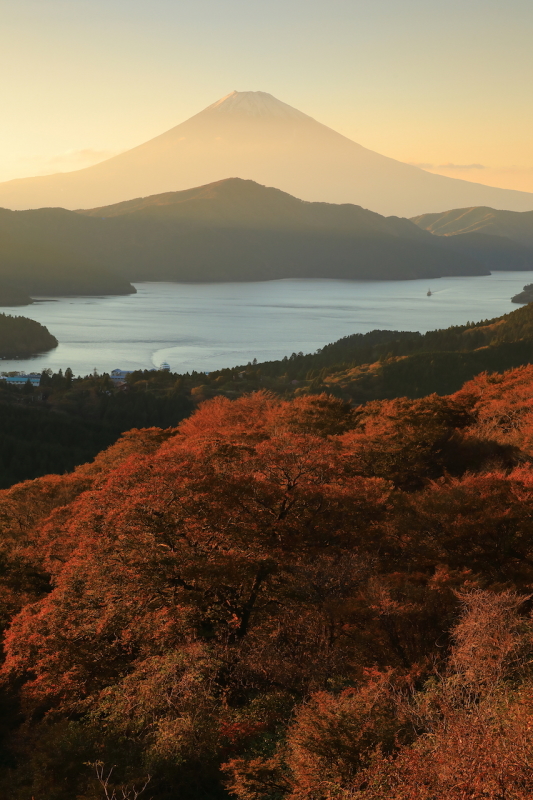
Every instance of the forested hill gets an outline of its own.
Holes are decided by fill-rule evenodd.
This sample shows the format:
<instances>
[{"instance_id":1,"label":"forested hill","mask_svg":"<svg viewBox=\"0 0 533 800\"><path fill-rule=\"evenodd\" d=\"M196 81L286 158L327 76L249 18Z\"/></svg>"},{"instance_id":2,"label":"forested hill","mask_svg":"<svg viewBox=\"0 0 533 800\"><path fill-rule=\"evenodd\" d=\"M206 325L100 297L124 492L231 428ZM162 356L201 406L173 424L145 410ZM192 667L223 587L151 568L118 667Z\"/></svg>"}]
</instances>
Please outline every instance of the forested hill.
<instances>
[{"instance_id":1,"label":"forested hill","mask_svg":"<svg viewBox=\"0 0 533 800\"><path fill-rule=\"evenodd\" d=\"M462 273L469 258L489 269L506 270L533 269L533 236L527 243L510 235L506 227L496 230L470 226L454 231L457 235L433 238L427 233L441 233L428 222L427 231L425 221L439 215L429 215L411 220L395 217L385 217L355 205L304 202L276 189L239 179L229 179L193 189L139 198L110 206L79 212L97 218L106 218L118 229L128 230L134 221L140 225L136 240L140 250L133 256L140 269L143 261L143 234L158 226L163 239L173 238L176 256L186 252L189 259L207 258L208 252L215 259L214 266L230 253L222 254L230 247L234 247L234 257L243 256L242 248L250 249L255 237L267 256L270 252L283 262L289 252L292 259L308 259L299 269L298 276L304 276L303 268L309 270L309 277L316 274L317 260L325 259L333 273L320 272L319 277L383 277L383 261L390 236L395 238L397 264L389 266L391 277L422 276L422 266L418 261L424 247L438 246L457 259L454 269ZM406 244L398 239L411 241L413 263L410 271L404 259ZM199 240L199 228L220 251L218 256ZM434 261L435 255L426 250L429 268L445 269L443 261ZM520 225L525 229L530 223L532 212L512 216L521 220ZM351 272L341 268L342 259L347 259L349 252L352 260ZM373 264L368 248L373 241ZM325 255L324 247L330 247L329 260ZM363 271L367 262L371 272ZM247 258L254 261L252 251ZM285 266L283 276L288 277Z\"/></svg>"},{"instance_id":2,"label":"forested hill","mask_svg":"<svg viewBox=\"0 0 533 800\"><path fill-rule=\"evenodd\" d=\"M58 295L72 290L62 283L67 263L71 265L72 279L85 292L99 284L101 293L130 292L129 281L255 281L287 278L384 279L399 280L456 275L487 275L491 269L533 269L533 251L501 237L493 237L488 248L486 237L459 236L450 241L445 237L436 237L404 218L385 217L355 205L304 202L281 191L242 179L230 179L189 190L152 196L92 210L68 211L58 208L16 212L0 211L0 235L20 249L17 263L24 262L24 248L32 248L51 268L46 270L48 288L40 293L52 293L51 282L56 284ZM22 272L17 286L22 289L31 284L22 282ZM0 280L2 276L2 246L0 237ZM35 282L38 273L27 275Z\"/></svg>"},{"instance_id":3,"label":"forested hill","mask_svg":"<svg viewBox=\"0 0 533 800\"><path fill-rule=\"evenodd\" d=\"M46 209L23 212L16 212L0 208L0 304L5 306L29 304L32 296L122 294L136 292L130 283L121 276L108 269L99 257L91 254L81 242L76 246L70 246L62 231L65 218L76 220L76 215L61 209Z\"/></svg>"},{"instance_id":4,"label":"forested hill","mask_svg":"<svg viewBox=\"0 0 533 800\"><path fill-rule=\"evenodd\" d=\"M443 395L457 391L465 381L484 371L497 372L533 362L533 305L526 306L496 319L436 330L423 334L416 332L376 331L348 336L312 354L295 353L279 361L251 364L235 369L251 387L264 386L279 392L302 394L329 391L356 405L371 400L404 396L415 398L436 392ZM205 381L205 393L221 387L222 381L231 375L227 369L210 374ZM225 387L231 392L233 386L228 382Z\"/></svg>"},{"instance_id":5,"label":"forested hill","mask_svg":"<svg viewBox=\"0 0 533 800\"><path fill-rule=\"evenodd\" d=\"M452 237L464 234L492 237L502 237L527 247L533 247L533 211L517 212L486 207L457 208L446 212L425 214L415 217L411 220L421 228L442 237Z\"/></svg>"},{"instance_id":6,"label":"forested hill","mask_svg":"<svg viewBox=\"0 0 533 800\"><path fill-rule=\"evenodd\" d=\"M494 236L490 245L474 236L458 236L453 242L433 237L408 220L396 217L385 217L355 205L305 202L277 189L260 185L252 181L233 178L188 190L144 197L79 213L108 221L107 234L125 243L115 249L118 264L123 263L123 275L143 280L147 274L169 280L262 280L275 278L304 277L367 279L404 279L454 274L483 274L478 269L533 269L533 250ZM157 258L156 266L149 252L157 240Z\"/></svg>"},{"instance_id":7,"label":"forested hill","mask_svg":"<svg viewBox=\"0 0 533 800\"><path fill-rule=\"evenodd\" d=\"M463 382L484 371L494 373L533 363L533 305L528 305L500 318L421 334L416 332L377 331L345 337L312 354L295 353L278 361L248 364L205 373L177 374L161 371L137 371L128 376L124 386L117 388L106 374L76 378L68 371L53 375L43 374L39 389L25 391L0 385L0 487L51 472L64 472L89 459L128 429L149 426L172 427L191 414L200 402L218 396L234 399L253 391L267 390L283 398L312 396L326 391L353 406L376 400L402 397L419 398L435 392L443 396L457 391Z\"/></svg>"},{"instance_id":8,"label":"forested hill","mask_svg":"<svg viewBox=\"0 0 533 800\"><path fill-rule=\"evenodd\" d=\"M525 800L533 795L532 755L533 691L531 597L533 590L533 366L494 376L481 375L452 396L376 401L356 409L326 394L285 400L263 391L236 399L213 398L175 429L133 431L74 473L44 477L0 493L0 626L5 633L0 679L0 796L14 800L58 800L149 797L153 800L422 800Z\"/></svg>"},{"instance_id":9,"label":"forested hill","mask_svg":"<svg viewBox=\"0 0 533 800\"><path fill-rule=\"evenodd\" d=\"M25 292L15 288L7 283L2 281L0 284L0 307L4 307L23 306L31 304L33 301L31 297Z\"/></svg>"},{"instance_id":10,"label":"forested hill","mask_svg":"<svg viewBox=\"0 0 533 800\"><path fill-rule=\"evenodd\" d=\"M0 312L0 358L26 358L55 348L58 344L57 340L44 325L25 317L8 315Z\"/></svg>"}]
</instances>

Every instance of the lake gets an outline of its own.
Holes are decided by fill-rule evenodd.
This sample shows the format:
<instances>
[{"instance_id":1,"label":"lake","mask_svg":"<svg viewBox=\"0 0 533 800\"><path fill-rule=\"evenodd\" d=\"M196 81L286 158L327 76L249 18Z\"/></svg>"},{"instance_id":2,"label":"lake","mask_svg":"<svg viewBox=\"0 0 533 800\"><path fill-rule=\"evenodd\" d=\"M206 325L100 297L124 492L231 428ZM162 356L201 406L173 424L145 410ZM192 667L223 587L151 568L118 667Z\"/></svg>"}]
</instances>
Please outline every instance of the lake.
<instances>
[{"instance_id":1,"label":"lake","mask_svg":"<svg viewBox=\"0 0 533 800\"><path fill-rule=\"evenodd\" d=\"M442 278L437 280L393 281L284 280L265 282L210 284L136 283L137 294L120 297L84 297L49 299L24 308L0 308L3 312L30 317L46 325L61 343L54 351L29 359L0 361L0 370L37 371L70 367L77 376L97 370L152 368L167 360L173 372L204 371L244 364L256 358L260 361L280 358L293 352L312 352L328 343L350 334L378 329L425 331L494 317L518 308L509 298L533 281L533 272L496 272L486 277Z\"/></svg>"}]
</instances>

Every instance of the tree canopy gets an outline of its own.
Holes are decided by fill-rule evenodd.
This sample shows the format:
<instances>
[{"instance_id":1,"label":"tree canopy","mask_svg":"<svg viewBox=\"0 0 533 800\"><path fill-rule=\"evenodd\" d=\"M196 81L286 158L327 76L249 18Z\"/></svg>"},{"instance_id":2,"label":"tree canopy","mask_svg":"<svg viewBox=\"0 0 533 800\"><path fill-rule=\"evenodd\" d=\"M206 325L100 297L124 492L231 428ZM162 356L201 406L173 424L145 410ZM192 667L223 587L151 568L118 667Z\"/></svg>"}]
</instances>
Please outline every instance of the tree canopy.
<instances>
[{"instance_id":1,"label":"tree canopy","mask_svg":"<svg viewBox=\"0 0 533 800\"><path fill-rule=\"evenodd\" d=\"M530 761L531 628L529 596L533 585L533 548L530 531L533 508L533 366L476 378L452 396L375 401L357 409L327 394L285 400L264 390L233 400L215 396L175 428L133 430L91 462L66 475L42 477L1 492L0 617L5 629L3 755L0 765L0 787L12 800L68 800L140 795L165 800L175 797L250 800L463 798L510 797L525 800L533 789Z\"/></svg>"},{"instance_id":2,"label":"tree canopy","mask_svg":"<svg viewBox=\"0 0 533 800\"><path fill-rule=\"evenodd\" d=\"M26 358L52 349L58 346L58 341L48 330L45 326L31 319L21 316L16 316L0 313L0 358Z\"/></svg>"}]
</instances>

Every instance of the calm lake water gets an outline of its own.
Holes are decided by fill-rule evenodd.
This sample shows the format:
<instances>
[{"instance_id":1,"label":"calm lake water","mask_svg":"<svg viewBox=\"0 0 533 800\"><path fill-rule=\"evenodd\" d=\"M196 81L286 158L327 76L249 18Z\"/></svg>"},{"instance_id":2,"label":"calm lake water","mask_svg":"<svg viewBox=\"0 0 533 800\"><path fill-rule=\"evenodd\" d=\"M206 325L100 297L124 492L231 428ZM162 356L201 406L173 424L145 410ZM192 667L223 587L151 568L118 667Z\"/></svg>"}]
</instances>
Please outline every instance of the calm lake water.
<instances>
[{"instance_id":1,"label":"calm lake water","mask_svg":"<svg viewBox=\"0 0 533 800\"><path fill-rule=\"evenodd\" d=\"M136 283L137 294L123 297L62 298L37 303L20 309L0 308L7 313L24 315L43 323L59 339L60 345L49 353L25 360L0 360L0 370L40 371L49 367L55 371L69 367L77 374L109 371L115 368L130 369L158 367L165 360L174 372L205 371L244 364L256 358L260 361L280 358L293 352L311 352L345 335L379 329L424 331L494 317L518 308L509 301L525 284L533 282L533 272L499 272L487 277L449 278L427 281L370 282L321 280L287 280L252 283L208 284ZM430 287L433 295L425 295Z\"/></svg>"}]
</instances>

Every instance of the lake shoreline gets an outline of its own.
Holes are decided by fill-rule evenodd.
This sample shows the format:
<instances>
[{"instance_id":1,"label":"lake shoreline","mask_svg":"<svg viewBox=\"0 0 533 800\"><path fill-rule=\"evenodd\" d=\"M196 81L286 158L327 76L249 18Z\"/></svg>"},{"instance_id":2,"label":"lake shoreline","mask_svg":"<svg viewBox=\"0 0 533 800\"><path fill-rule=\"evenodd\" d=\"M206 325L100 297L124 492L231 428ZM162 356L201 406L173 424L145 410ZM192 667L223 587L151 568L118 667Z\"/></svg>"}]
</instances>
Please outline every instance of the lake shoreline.
<instances>
[{"instance_id":1,"label":"lake shoreline","mask_svg":"<svg viewBox=\"0 0 533 800\"><path fill-rule=\"evenodd\" d=\"M56 350L29 359L3 360L1 369L33 372L48 368L55 371L69 367L78 375L122 369L151 369L166 361L174 372L208 371L247 363L257 357L258 361L274 360L295 352L311 352L344 336L376 329L424 331L497 317L516 308L510 298L533 280L533 272L493 272L490 276L482 276L396 281L349 281L341 279L281 279L273 281L211 284L201 283L135 282L136 294L117 296L35 298L40 301L25 308L24 315L44 324L60 342Z\"/></svg>"}]
</instances>

